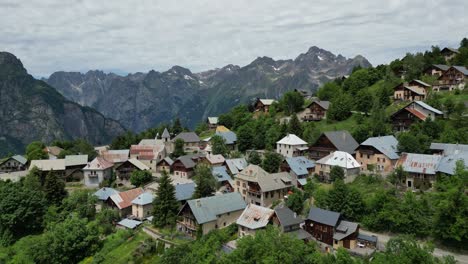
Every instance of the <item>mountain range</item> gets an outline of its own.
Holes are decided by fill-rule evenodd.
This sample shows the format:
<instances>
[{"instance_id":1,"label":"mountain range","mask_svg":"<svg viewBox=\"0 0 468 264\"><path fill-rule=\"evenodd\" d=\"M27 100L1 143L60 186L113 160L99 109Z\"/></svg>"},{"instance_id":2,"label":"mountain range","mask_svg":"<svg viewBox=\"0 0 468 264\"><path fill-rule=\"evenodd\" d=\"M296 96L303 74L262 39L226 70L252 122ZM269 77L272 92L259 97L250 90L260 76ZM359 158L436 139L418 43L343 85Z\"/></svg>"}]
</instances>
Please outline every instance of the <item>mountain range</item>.
<instances>
[{"instance_id":1,"label":"mountain range","mask_svg":"<svg viewBox=\"0 0 468 264\"><path fill-rule=\"evenodd\" d=\"M372 65L361 55L349 59L314 46L293 60L277 60L267 57L259 57L246 66L228 65L224 67L199 73L193 73L188 69L176 65L163 73L152 70L147 73L135 73L122 76L112 73L105 73L101 71L90 71L86 73L61 71L53 73L50 77L44 80L68 99L81 105L92 107L107 117L117 120L125 127L137 132L155 126L159 123L172 121L175 117L179 117L186 126L193 127L208 116L216 116L241 103L246 103L258 97L278 99L284 92L296 89L303 90L313 93L324 83L338 77L349 74L355 66L368 67Z\"/></svg>"},{"instance_id":2,"label":"mountain range","mask_svg":"<svg viewBox=\"0 0 468 264\"><path fill-rule=\"evenodd\" d=\"M125 128L117 121L106 117L93 109L68 100L45 82L35 79L29 75L20 60L10 53L6 52L0 52L0 156L9 153L23 153L25 145L33 141L39 140L47 143L56 139L69 140L79 138L83 138L94 144L101 144L108 143L111 139L124 132Z\"/></svg>"}]
</instances>

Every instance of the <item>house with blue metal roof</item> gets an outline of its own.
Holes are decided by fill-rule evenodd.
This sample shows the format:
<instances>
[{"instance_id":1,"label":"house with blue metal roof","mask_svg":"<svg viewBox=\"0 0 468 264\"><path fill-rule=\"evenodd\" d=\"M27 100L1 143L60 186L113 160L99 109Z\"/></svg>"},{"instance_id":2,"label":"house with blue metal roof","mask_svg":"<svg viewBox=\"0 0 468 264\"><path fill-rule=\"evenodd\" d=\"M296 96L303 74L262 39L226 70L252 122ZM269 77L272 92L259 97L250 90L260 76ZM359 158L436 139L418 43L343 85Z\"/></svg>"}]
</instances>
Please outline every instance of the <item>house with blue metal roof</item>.
<instances>
[{"instance_id":1,"label":"house with blue metal roof","mask_svg":"<svg viewBox=\"0 0 468 264\"><path fill-rule=\"evenodd\" d=\"M151 193L147 192L143 192L143 193L139 195L134 199L132 201L132 215L136 218L140 220L144 220L152 215L153 208L153 204L152 203L154 199L155 196Z\"/></svg>"},{"instance_id":2,"label":"house with blue metal roof","mask_svg":"<svg viewBox=\"0 0 468 264\"><path fill-rule=\"evenodd\" d=\"M175 187L175 194L177 201L181 202L181 203L185 204L186 201L191 199L195 190L196 184L193 182L189 182L191 183L176 184Z\"/></svg>"},{"instance_id":3,"label":"house with blue metal roof","mask_svg":"<svg viewBox=\"0 0 468 264\"><path fill-rule=\"evenodd\" d=\"M233 188L231 185L232 179L230 175L228 174L226 166L222 166L218 167L213 167L212 170L212 174L214 178L215 178L219 185L220 189L223 189L229 191L229 192L233 190Z\"/></svg>"},{"instance_id":4,"label":"house with blue metal roof","mask_svg":"<svg viewBox=\"0 0 468 264\"><path fill-rule=\"evenodd\" d=\"M370 173L375 172L386 175L390 173L394 170L394 167L399 158L398 148L398 140L394 136L390 135L386 136L373 137L369 138L359 145L356 151L356 160L360 163L361 167L361 171L365 173Z\"/></svg>"},{"instance_id":5,"label":"house with blue metal roof","mask_svg":"<svg viewBox=\"0 0 468 264\"><path fill-rule=\"evenodd\" d=\"M311 160L304 156L300 156L298 157L287 157L281 165L280 170L285 172L289 172L291 176L292 182L296 187L301 188L307 183L307 178L313 174L315 166L315 162Z\"/></svg>"},{"instance_id":6,"label":"house with blue metal roof","mask_svg":"<svg viewBox=\"0 0 468 264\"><path fill-rule=\"evenodd\" d=\"M211 230L224 228L236 222L239 217L242 213L246 206L246 204L239 193L235 192L197 199L194 199L187 201L178 214L177 229L182 232L194 237L200 232L204 235L211 231Z\"/></svg>"}]
</instances>

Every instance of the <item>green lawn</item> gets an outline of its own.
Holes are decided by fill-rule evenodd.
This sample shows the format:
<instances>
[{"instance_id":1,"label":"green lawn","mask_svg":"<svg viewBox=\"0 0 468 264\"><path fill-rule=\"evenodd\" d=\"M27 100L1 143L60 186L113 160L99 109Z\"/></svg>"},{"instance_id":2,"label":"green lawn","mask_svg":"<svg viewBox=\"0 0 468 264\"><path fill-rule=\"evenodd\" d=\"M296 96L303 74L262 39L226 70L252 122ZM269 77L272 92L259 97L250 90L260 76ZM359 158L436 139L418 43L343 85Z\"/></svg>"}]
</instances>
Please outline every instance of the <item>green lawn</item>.
<instances>
[{"instance_id":1,"label":"green lawn","mask_svg":"<svg viewBox=\"0 0 468 264\"><path fill-rule=\"evenodd\" d=\"M215 134L215 131L213 130L207 130L209 131L205 131L203 132L199 135L200 139L205 139L211 137Z\"/></svg>"},{"instance_id":2,"label":"green lawn","mask_svg":"<svg viewBox=\"0 0 468 264\"><path fill-rule=\"evenodd\" d=\"M335 121L327 120L323 120L315 123L315 127L321 132L330 131L343 130L347 130L351 132L357 125L354 115L349 118L345 120L336 122Z\"/></svg>"},{"instance_id":3,"label":"green lawn","mask_svg":"<svg viewBox=\"0 0 468 264\"><path fill-rule=\"evenodd\" d=\"M360 192L364 199L370 198L376 194L383 191L391 188L392 186L391 184L379 176L363 175L359 175L353 182L349 183L350 187L355 189Z\"/></svg>"}]
</instances>

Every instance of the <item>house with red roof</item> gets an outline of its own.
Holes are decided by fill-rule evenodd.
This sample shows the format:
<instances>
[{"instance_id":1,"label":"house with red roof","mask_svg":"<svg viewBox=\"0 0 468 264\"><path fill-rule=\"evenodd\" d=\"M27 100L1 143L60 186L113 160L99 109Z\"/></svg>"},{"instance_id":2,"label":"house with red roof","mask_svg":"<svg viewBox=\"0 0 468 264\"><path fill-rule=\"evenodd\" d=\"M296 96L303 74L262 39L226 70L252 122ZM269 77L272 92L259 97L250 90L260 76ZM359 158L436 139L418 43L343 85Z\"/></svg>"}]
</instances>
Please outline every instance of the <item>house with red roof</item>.
<instances>
[{"instance_id":1,"label":"house with red roof","mask_svg":"<svg viewBox=\"0 0 468 264\"><path fill-rule=\"evenodd\" d=\"M137 188L133 189L118 193L116 193L108 197L107 202L108 206L118 209L121 217L127 217L127 216L132 214L132 202L144 192L145 191L141 188Z\"/></svg>"}]
</instances>

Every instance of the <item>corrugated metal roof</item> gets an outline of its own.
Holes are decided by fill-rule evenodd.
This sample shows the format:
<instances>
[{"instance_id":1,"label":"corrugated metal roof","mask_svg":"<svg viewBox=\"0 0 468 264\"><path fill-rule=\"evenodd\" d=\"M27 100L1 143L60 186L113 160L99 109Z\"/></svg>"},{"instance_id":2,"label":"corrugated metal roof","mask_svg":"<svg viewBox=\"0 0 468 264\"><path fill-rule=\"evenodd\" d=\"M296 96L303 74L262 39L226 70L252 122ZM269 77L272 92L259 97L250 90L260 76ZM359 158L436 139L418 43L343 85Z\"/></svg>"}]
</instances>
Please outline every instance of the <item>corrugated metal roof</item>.
<instances>
[{"instance_id":1,"label":"corrugated metal roof","mask_svg":"<svg viewBox=\"0 0 468 264\"><path fill-rule=\"evenodd\" d=\"M36 167L41 171L52 171L50 170L58 171L65 170L65 160L63 159L57 159L53 160L32 160L30 164L30 168Z\"/></svg>"},{"instance_id":2,"label":"corrugated metal roof","mask_svg":"<svg viewBox=\"0 0 468 264\"><path fill-rule=\"evenodd\" d=\"M86 165L88 161L88 155L69 155L65 156L65 164L67 167L70 166Z\"/></svg>"},{"instance_id":3,"label":"corrugated metal roof","mask_svg":"<svg viewBox=\"0 0 468 264\"><path fill-rule=\"evenodd\" d=\"M253 230L265 227L269 222L275 211L271 209L253 204L249 204L245 209L241 215L236 222L238 225L246 227Z\"/></svg>"},{"instance_id":4,"label":"corrugated metal roof","mask_svg":"<svg viewBox=\"0 0 468 264\"><path fill-rule=\"evenodd\" d=\"M437 64L433 64L433 67L440 69L440 70L445 71L449 69L451 67L447 65Z\"/></svg>"},{"instance_id":5,"label":"corrugated metal roof","mask_svg":"<svg viewBox=\"0 0 468 264\"><path fill-rule=\"evenodd\" d=\"M468 152L461 152L459 153L450 155L442 157L437 168L437 171L445 173L451 175L455 174L456 164L459 160L463 161L466 169L467 167L468 169Z\"/></svg>"},{"instance_id":6,"label":"corrugated metal roof","mask_svg":"<svg viewBox=\"0 0 468 264\"><path fill-rule=\"evenodd\" d=\"M116 163L120 163L125 161L128 159L130 150L129 149L126 149L122 150L108 150L102 151L101 155L100 156L102 157L106 160L110 162Z\"/></svg>"},{"instance_id":7,"label":"corrugated metal roof","mask_svg":"<svg viewBox=\"0 0 468 264\"><path fill-rule=\"evenodd\" d=\"M27 163L27 159L24 157L20 155L15 155L11 157L13 159L17 161L23 165L25 165Z\"/></svg>"},{"instance_id":8,"label":"corrugated metal roof","mask_svg":"<svg viewBox=\"0 0 468 264\"><path fill-rule=\"evenodd\" d=\"M229 131L223 132L217 131L216 134L217 135L221 136L225 141L225 143L229 145L231 144L235 144L237 141L237 136L233 131Z\"/></svg>"},{"instance_id":9,"label":"corrugated metal roof","mask_svg":"<svg viewBox=\"0 0 468 264\"><path fill-rule=\"evenodd\" d=\"M438 114L442 115L443 113L443 112L421 101L415 101L413 102L419 105L427 110L428 110L437 114Z\"/></svg>"},{"instance_id":10,"label":"corrugated metal roof","mask_svg":"<svg viewBox=\"0 0 468 264\"><path fill-rule=\"evenodd\" d=\"M417 154L415 153L403 153L400 158L397 162L396 167L401 165L406 172L416 173L433 174L437 173L437 168L440 161L442 157L438 155Z\"/></svg>"},{"instance_id":11,"label":"corrugated metal roof","mask_svg":"<svg viewBox=\"0 0 468 264\"><path fill-rule=\"evenodd\" d=\"M137 159L133 158L131 159L129 159L128 162L129 162L139 169L140 170L150 170L150 168L146 165Z\"/></svg>"},{"instance_id":12,"label":"corrugated metal roof","mask_svg":"<svg viewBox=\"0 0 468 264\"><path fill-rule=\"evenodd\" d=\"M141 194L134 199L133 199L131 203L134 204L141 205L145 205L150 204L153 202L154 196L153 194L148 192L145 192Z\"/></svg>"},{"instance_id":13,"label":"corrugated metal roof","mask_svg":"<svg viewBox=\"0 0 468 264\"><path fill-rule=\"evenodd\" d=\"M286 134L288 135L284 137L280 140L276 142L277 144L292 145L307 145L308 143L300 138L294 134Z\"/></svg>"},{"instance_id":14,"label":"corrugated metal roof","mask_svg":"<svg viewBox=\"0 0 468 264\"><path fill-rule=\"evenodd\" d=\"M309 108L312 104L316 103L321 107L326 110L328 110L329 106L330 106L330 102L328 101L317 100L313 100L307 107Z\"/></svg>"},{"instance_id":15,"label":"corrugated metal roof","mask_svg":"<svg viewBox=\"0 0 468 264\"><path fill-rule=\"evenodd\" d=\"M317 161L316 160L316 164L323 164L331 166L337 166L341 167L345 169L349 169L358 168L362 166L348 153L343 151L336 151Z\"/></svg>"},{"instance_id":16,"label":"corrugated metal roof","mask_svg":"<svg viewBox=\"0 0 468 264\"><path fill-rule=\"evenodd\" d=\"M468 75L468 69L466 67L462 66L451 66L461 72L465 75Z\"/></svg>"},{"instance_id":17,"label":"corrugated metal roof","mask_svg":"<svg viewBox=\"0 0 468 264\"><path fill-rule=\"evenodd\" d=\"M134 189L128 190L126 191L111 195L109 198L114 202L119 209L123 209L128 207L132 205L132 201L138 196L143 193L143 189L141 188L136 188Z\"/></svg>"},{"instance_id":18,"label":"corrugated metal roof","mask_svg":"<svg viewBox=\"0 0 468 264\"><path fill-rule=\"evenodd\" d=\"M86 165L83 169L84 170L105 170L112 167L113 165L114 164L100 157L96 157L95 159Z\"/></svg>"},{"instance_id":19,"label":"corrugated metal roof","mask_svg":"<svg viewBox=\"0 0 468 264\"><path fill-rule=\"evenodd\" d=\"M219 182L228 181L232 180L228 173L227 174L227 170L225 166L222 166L218 167L213 167L212 169L212 173L215 179Z\"/></svg>"},{"instance_id":20,"label":"corrugated metal roof","mask_svg":"<svg viewBox=\"0 0 468 264\"><path fill-rule=\"evenodd\" d=\"M316 207L312 207L309 212L308 217L308 219L316 222L335 227L336 226L338 222L340 217L340 213L322 209Z\"/></svg>"},{"instance_id":21,"label":"corrugated metal roof","mask_svg":"<svg viewBox=\"0 0 468 264\"><path fill-rule=\"evenodd\" d=\"M196 219L198 224L202 224L216 220L218 215L225 214L225 213L239 211L245 209L246 205L240 194L235 192L225 194L198 199L188 200L187 203L190 208Z\"/></svg>"},{"instance_id":22,"label":"corrugated metal roof","mask_svg":"<svg viewBox=\"0 0 468 264\"><path fill-rule=\"evenodd\" d=\"M416 79L415 79L410 82L415 82L421 85L427 87L428 87L432 86L420 80Z\"/></svg>"},{"instance_id":23,"label":"corrugated metal roof","mask_svg":"<svg viewBox=\"0 0 468 264\"><path fill-rule=\"evenodd\" d=\"M308 169L316 167L315 166L315 162L311 160L310 160L303 156L298 156L300 157L288 157L287 156L286 161L293 172L298 176L304 175L308 175Z\"/></svg>"},{"instance_id":24,"label":"corrugated metal roof","mask_svg":"<svg viewBox=\"0 0 468 264\"><path fill-rule=\"evenodd\" d=\"M190 143L195 143L200 142L200 138L199 137L196 133L192 132L182 132L176 136L173 140L174 141L178 139L181 139L185 141L183 142Z\"/></svg>"},{"instance_id":25,"label":"corrugated metal roof","mask_svg":"<svg viewBox=\"0 0 468 264\"><path fill-rule=\"evenodd\" d=\"M418 118L423 121L426 119L426 115L415 109L411 108L406 108L404 109L411 113Z\"/></svg>"},{"instance_id":26,"label":"corrugated metal roof","mask_svg":"<svg viewBox=\"0 0 468 264\"><path fill-rule=\"evenodd\" d=\"M389 136L371 137L366 140L362 143L361 142L361 146L371 146L375 148L390 159L398 159L399 157L398 153L397 152L398 141L394 136L390 135Z\"/></svg>"},{"instance_id":27,"label":"corrugated metal roof","mask_svg":"<svg viewBox=\"0 0 468 264\"><path fill-rule=\"evenodd\" d=\"M231 174L234 175L238 173L246 167L247 167L248 164L245 158L238 158L236 159L226 159L226 161L225 161L229 170L230 170Z\"/></svg>"},{"instance_id":28,"label":"corrugated metal roof","mask_svg":"<svg viewBox=\"0 0 468 264\"><path fill-rule=\"evenodd\" d=\"M274 209L276 216L277 216L281 226L285 227L295 225L297 225L303 222L304 222L304 220L301 216L294 212L289 208L285 206L281 207L277 207Z\"/></svg>"},{"instance_id":29,"label":"corrugated metal roof","mask_svg":"<svg viewBox=\"0 0 468 264\"><path fill-rule=\"evenodd\" d=\"M468 152L468 145L464 144L459 144L439 143L431 143L430 148L432 150L436 150L443 151L443 154L446 155L457 154L463 152Z\"/></svg>"},{"instance_id":30,"label":"corrugated metal roof","mask_svg":"<svg viewBox=\"0 0 468 264\"><path fill-rule=\"evenodd\" d=\"M349 153L352 154L359 145L349 132L345 130L340 130L342 131L332 131L324 132L323 135L327 137L336 148L340 151L344 151Z\"/></svg>"},{"instance_id":31,"label":"corrugated metal roof","mask_svg":"<svg viewBox=\"0 0 468 264\"><path fill-rule=\"evenodd\" d=\"M104 201L106 200L112 195L119 193L120 192L112 188L108 187L103 187L94 193L94 195L98 197L99 200L103 200Z\"/></svg>"},{"instance_id":32,"label":"corrugated metal roof","mask_svg":"<svg viewBox=\"0 0 468 264\"><path fill-rule=\"evenodd\" d=\"M119 222L117 224L124 227L131 229L133 229L139 226L139 225L143 223L139 221L126 218L124 219L123 219Z\"/></svg>"},{"instance_id":33,"label":"corrugated metal roof","mask_svg":"<svg viewBox=\"0 0 468 264\"><path fill-rule=\"evenodd\" d=\"M193 181L192 183L188 183L180 184L175 185L175 195L177 200L179 201L183 201L191 199L195 190L196 185Z\"/></svg>"}]
</instances>

